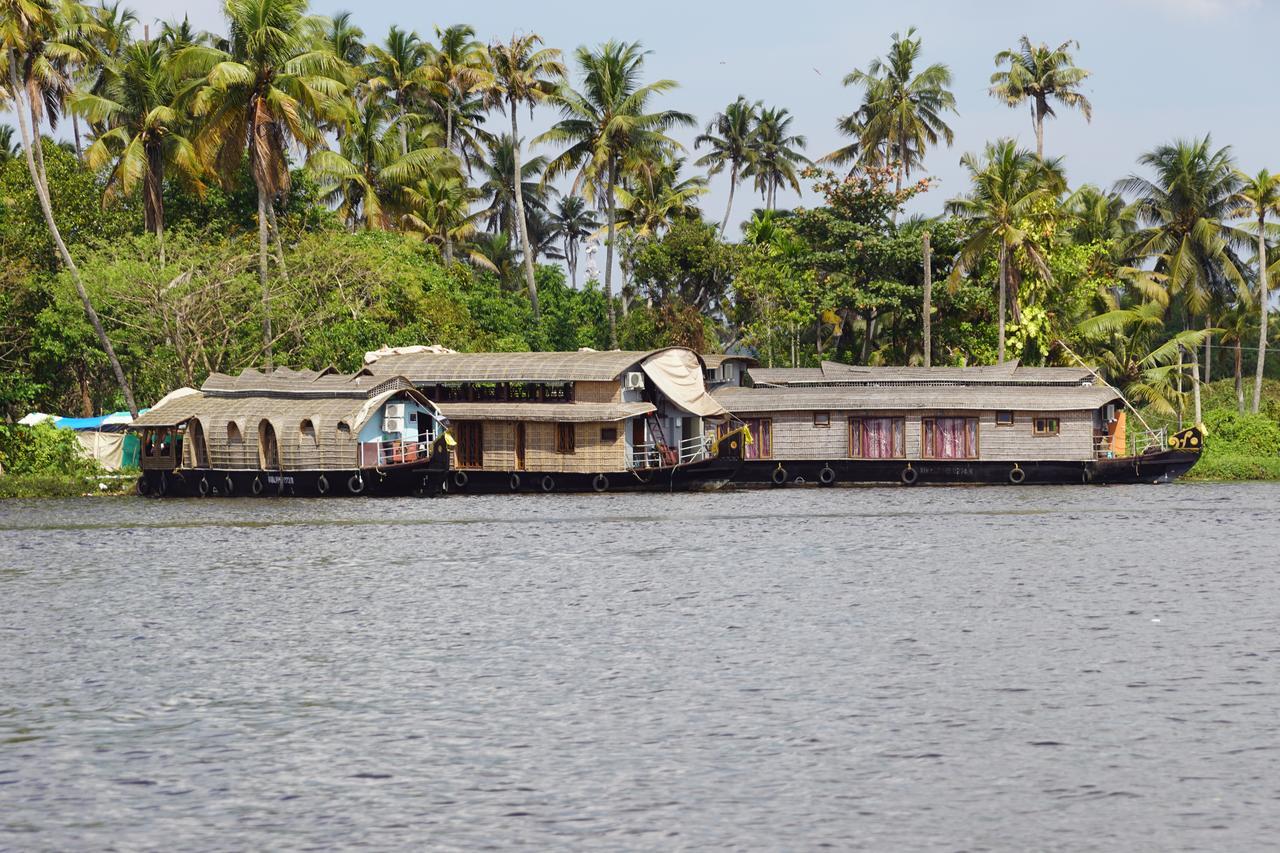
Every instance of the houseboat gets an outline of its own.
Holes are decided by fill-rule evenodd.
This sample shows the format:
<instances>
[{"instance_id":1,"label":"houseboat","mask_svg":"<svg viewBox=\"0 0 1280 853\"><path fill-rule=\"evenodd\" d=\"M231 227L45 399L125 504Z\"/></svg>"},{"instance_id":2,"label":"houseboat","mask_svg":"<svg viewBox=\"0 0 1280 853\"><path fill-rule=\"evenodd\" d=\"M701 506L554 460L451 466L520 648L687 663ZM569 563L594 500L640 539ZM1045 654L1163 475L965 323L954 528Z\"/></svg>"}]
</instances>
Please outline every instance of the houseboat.
<instances>
[{"instance_id":1,"label":"houseboat","mask_svg":"<svg viewBox=\"0 0 1280 853\"><path fill-rule=\"evenodd\" d=\"M199 390L185 388L171 393L131 425L141 435L141 476L136 486L139 494L162 496L240 496L423 495L446 490L451 439L438 409L405 379L397 376L347 375L280 368L269 372L246 370L236 376L213 373Z\"/></svg>"},{"instance_id":2,"label":"houseboat","mask_svg":"<svg viewBox=\"0 0 1280 853\"><path fill-rule=\"evenodd\" d=\"M479 493L717 489L733 477L742 459L746 431L729 423L729 413L707 391L705 362L692 350L675 347L651 351L598 351L519 353L457 353L422 347L377 350L366 355L366 372L376 377L405 377L447 417L454 440L448 484L451 492Z\"/></svg>"},{"instance_id":3,"label":"houseboat","mask_svg":"<svg viewBox=\"0 0 1280 853\"><path fill-rule=\"evenodd\" d=\"M716 389L714 397L748 427L753 439L733 483L746 486L826 485L869 483L934 484L986 483L990 484L1167 483L1193 467L1203 447L1204 433L1198 426L1174 434L1129 432L1124 398L1086 369L1021 367L1015 362L995 366L960 368L858 367L825 361L821 367L789 369L749 367L741 383Z\"/></svg>"}]
</instances>

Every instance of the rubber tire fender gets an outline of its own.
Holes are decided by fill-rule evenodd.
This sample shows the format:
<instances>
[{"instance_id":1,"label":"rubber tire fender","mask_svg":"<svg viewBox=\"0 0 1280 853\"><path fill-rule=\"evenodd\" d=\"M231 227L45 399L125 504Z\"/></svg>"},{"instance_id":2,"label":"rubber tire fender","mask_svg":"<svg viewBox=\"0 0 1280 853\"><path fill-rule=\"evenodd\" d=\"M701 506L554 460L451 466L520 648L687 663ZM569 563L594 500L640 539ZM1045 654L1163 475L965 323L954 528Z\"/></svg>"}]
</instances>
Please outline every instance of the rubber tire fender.
<instances>
[{"instance_id":1,"label":"rubber tire fender","mask_svg":"<svg viewBox=\"0 0 1280 853\"><path fill-rule=\"evenodd\" d=\"M365 484L363 478L359 472L351 476L347 482L348 491L353 495L359 495L365 490Z\"/></svg>"},{"instance_id":2,"label":"rubber tire fender","mask_svg":"<svg viewBox=\"0 0 1280 853\"><path fill-rule=\"evenodd\" d=\"M197 486L197 491L200 497L207 497L210 493L211 487L208 481L207 477L202 477Z\"/></svg>"},{"instance_id":3,"label":"rubber tire fender","mask_svg":"<svg viewBox=\"0 0 1280 853\"><path fill-rule=\"evenodd\" d=\"M234 492L234 482L229 474L224 479L225 496L231 496Z\"/></svg>"},{"instance_id":4,"label":"rubber tire fender","mask_svg":"<svg viewBox=\"0 0 1280 853\"><path fill-rule=\"evenodd\" d=\"M903 469L900 475L901 482L905 485L914 485L918 480L919 475L917 470L913 468L908 467Z\"/></svg>"},{"instance_id":5,"label":"rubber tire fender","mask_svg":"<svg viewBox=\"0 0 1280 853\"><path fill-rule=\"evenodd\" d=\"M1023 483L1026 477L1026 471L1016 466L1009 472L1009 479L1011 483L1016 485Z\"/></svg>"},{"instance_id":6,"label":"rubber tire fender","mask_svg":"<svg viewBox=\"0 0 1280 853\"><path fill-rule=\"evenodd\" d=\"M150 485L145 475L139 477L135 487L136 492L140 496L148 496L151 491Z\"/></svg>"},{"instance_id":7,"label":"rubber tire fender","mask_svg":"<svg viewBox=\"0 0 1280 853\"><path fill-rule=\"evenodd\" d=\"M264 487L260 477L255 476L250 488L251 493L255 496L259 496L263 493Z\"/></svg>"},{"instance_id":8,"label":"rubber tire fender","mask_svg":"<svg viewBox=\"0 0 1280 853\"><path fill-rule=\"evenodd\" d=\"M787 479L787 471L779 464L774 470L771 478L774 485L779 486L784 485Z\"/></svg>"},{"instance_id":9,"label":"rubber tire fender","mask_svg":"<svg viewBox=\"0 0 1280 853\"><path fill-rule=\"evenodd\" d=\"M819 480L822 485L832 485L835 481L836 475L833 469L829 466L825 466L819 473Z\"/></svg>"},{"instance_id":10,"label":"rubber tire fender","mask_svg":"<svg viewBox=\"0 0 1280 853\"><path fill-rule=\"evenodd\" d=\"M592 481L592 487L595 492L602 493L607 491L609 487L609 482L608 478L605 474L601 473L595 476Z\"/></svg>"},{"instance_id":11,"label":"rubber tire fender","mask_svg":"<svg viewBox=\"0 0 1280 853\"><path fill-rule=\"evenodd\" d=\"M330 485L325 475L321 474L317 479L316 484L317 493L322 496L326 495L330 489Z\"/></svg>"},{"instance_id":12,"label":"rubber tire fender","mask_svg":"<svg viewBox=\"0 0 1280 853\"><path fill-rule=\"evenodd\" d=\"M520 474L512 473L509 479L509 487L512 492L516 492L519 491L521 484Z\"/></svg>"},{"instance_id":13,"label":"rubber tire fender","mask_svg":"<svg viewBox=\"0 0 1280 853\"><path fill-rule=\"evenodd\" d=\"M168 490L167 475L163 470L160 474L158 483L156 489L156 494L161 497L165 496Z\"/></svg>"},{"instance_id":14,"label":"rubber tire fender","mask_svg":"<svg viewBox=\"0 0 1280 853\"><path fill-rule=\"evenodd\" d=\"M460 489L465 488L469 481L469 475L464 471L456 471L453 475L453 483Z\"/></svg>"},{"instance_id":15,"label":"rubber tire fender","mask_svg":"<svg viewBox=\"0 0 1280 853\"><path fill-rule=\"evenodd\" d=\"M555 489L555 480L549 475L547 475L541 480L540 485L543 491L543 492L550 493Z\"/></svg>"}]
</instances>

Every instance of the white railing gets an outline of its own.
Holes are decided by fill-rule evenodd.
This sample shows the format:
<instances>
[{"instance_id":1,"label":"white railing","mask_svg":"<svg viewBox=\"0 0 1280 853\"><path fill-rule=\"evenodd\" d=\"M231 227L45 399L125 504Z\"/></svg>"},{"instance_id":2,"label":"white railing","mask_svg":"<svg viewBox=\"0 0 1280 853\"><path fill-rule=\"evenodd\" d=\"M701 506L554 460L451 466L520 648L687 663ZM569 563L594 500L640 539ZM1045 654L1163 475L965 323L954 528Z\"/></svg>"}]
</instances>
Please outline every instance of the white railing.
<instances>
[{"instance_id":1,"label":"white railing","mask_svg":"<svg viewBox=\"0 0 1280 853\"><path fill-rule=\"evenodd\" d=\"M684 440L676 447L656 442L637 446L632 449L628 468L652 468L673 467L703 460L708 456L711 445L711 436L697 435Z\"/></svg>"},{"instance_id":2,"label":"white railing","mask_svg":"<svg viewBox=\"0 0 1280 853\"><path fill-rule=\"evenodd\" d=\"M1113 448L1113 439L1108 436L1096 436L1094 444L1095 458L1102 459L1115 458L1122 455L1135 456L1154 450L1162 450L1167 448L1167 429L1162 429L1157 430L1139 431L1131 432L1121 453L1116 453Z\"/></svg>"},{"instance_id":3,"label":"white railing","mask_svg":"<svg viewBox=\"0 0 1280 853\"><path fill-rule=\"evenodd\" d=\"M430 458L435 438L419 441L405 441L395 440L379 442L370 442L362 444L362 465L372 464L370 451L376 451L376 466L383 467L420 462Z\"/></svg>"}]
</instances>

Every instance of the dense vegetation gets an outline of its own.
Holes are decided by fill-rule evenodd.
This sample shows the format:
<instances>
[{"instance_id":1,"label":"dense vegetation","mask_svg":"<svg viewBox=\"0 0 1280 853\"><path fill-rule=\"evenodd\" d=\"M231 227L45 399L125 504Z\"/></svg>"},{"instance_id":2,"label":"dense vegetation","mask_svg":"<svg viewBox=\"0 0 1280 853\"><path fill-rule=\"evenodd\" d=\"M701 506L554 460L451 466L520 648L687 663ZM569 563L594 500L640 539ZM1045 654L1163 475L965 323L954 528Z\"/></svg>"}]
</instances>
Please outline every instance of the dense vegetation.
<instances>
[{"instance_id":1,"label":"dense vegetation","mask_svg":"<svg viewBox=\"0 0 1280 853\"><path fill-rule=\"evenodd\" d=\"M752 351L765 363L974 364L1017 358L1032 364L1089 364L1155 418L1201 420L1233 437L1248 429L1219 410L1274 416L1262 403L1271 268L1280 210L1280 175L1241 172L1230 151L1205 137L1154 144L1111 188L1071 185L1065 157L1053 156L1049 120L1064 108L1092 115L1070 41L1053 47L1024 38L995 57L990 95L1032 113L1036 151L1000 139L962 157L970 185L954 198L934 198L925 163L934 149L954 142L948 122L958 107L947 65L927 60L923 40L913 29L893 36L886 54L847 74L853 108L833 120L849 141L834 153L810 152L788 109L740 97L703 123L662 103L676 82L651 75L652 58L639 44L611 41L564 53L531 34L486 44L465 24L421 34L394 26L383 38L367 38L350 15L312 17L303 0L226 0L226 33L195 32L184 20L145 30L123 5L89 7L71 0L0 0L0 103L15 114L17 128L0 127L0 409L6 420L34 409L82 414L146 404L178 384L198 384L209 371L275 364L352 369L365 350L385 344L436 343L460 349L644 348L669 343ZM698 204L716 175L731 185L726 210L703 211ZM521 119L538 109L559 118L536 139L522 137ZM806 185L814 191L812 206L781 210L777 192ZM1203 384L1226 376L1230 389L1208 418ZM702 126L691 151L675 142L673 130ZM741 195L751 191L760 206L742 213ZM728 239L737 203L742 239ZM907 216L907 204L937 216Z\"/></svg>"}]
</instances>

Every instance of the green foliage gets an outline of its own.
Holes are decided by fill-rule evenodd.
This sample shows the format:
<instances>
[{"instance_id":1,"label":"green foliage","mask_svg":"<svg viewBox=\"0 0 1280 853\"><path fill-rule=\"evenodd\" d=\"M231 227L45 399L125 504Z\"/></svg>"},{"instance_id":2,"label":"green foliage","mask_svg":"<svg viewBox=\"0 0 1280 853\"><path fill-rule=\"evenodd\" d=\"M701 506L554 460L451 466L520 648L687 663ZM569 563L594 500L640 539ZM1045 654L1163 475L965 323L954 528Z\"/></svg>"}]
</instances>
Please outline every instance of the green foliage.
<instances>
[{"instance_id":1,"label":"green foliage","mask_svg":"<svg viewBox=\"0 0 1280 853\"><path fill-rule=\"evenodd\" d=\"M1280 425L1273 419L1262 414L1255 415L1249 414L1242 415L1232 409L1215 409L1205 413L1204 419L1208 434L1206 445L1210 447L1219 447L1226 451L1239 454L1271 457L1280 456Z\"/></svg>"},{"instance_id":2,"label":"green foliage","mask_svg":"<svg viewBox=\"0 0 1280 853\"><path fill-rule=\"evenodd\" d=\"M11 425L0 424L0 461L6 476L20 476L29 475L87 477L99 473L100 469L96 462L85 457L74 431L57 428L47 422L33 426Z\"/></svg>"}]
</instances>

